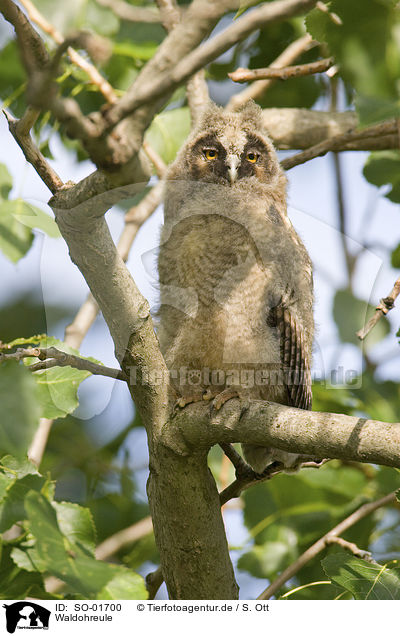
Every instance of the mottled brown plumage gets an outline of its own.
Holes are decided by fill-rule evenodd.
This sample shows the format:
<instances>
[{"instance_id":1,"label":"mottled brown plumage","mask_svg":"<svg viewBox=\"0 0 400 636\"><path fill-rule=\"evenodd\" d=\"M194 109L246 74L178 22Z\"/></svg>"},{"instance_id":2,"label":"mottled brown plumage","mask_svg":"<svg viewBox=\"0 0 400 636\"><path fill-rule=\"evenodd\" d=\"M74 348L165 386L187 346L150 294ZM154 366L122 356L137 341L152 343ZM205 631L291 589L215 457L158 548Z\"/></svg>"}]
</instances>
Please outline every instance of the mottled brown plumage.
<instances>
[{"instance_id":1,"label":"mottled brown plumage","mask_svg":"<svg viewBox=\"0 0 400 636\"><path fill-rule=\"evenodd\" d=\"M239 113L227 113L212 104L206 108L201 119L168 171L165 192L165 224L162 230L159 263L161 297L159 339L178 396L182 397L181 404L223 393L217 400L217 406L234 393L244 398L270 400L307 409L311 408L311 386L310 371L313 330L311 263L307 252L288 219L286 205L286 178L279 164L273 147L262 125L260 109L252 102ZM295 465L297 456L280 450L244 445L244 456L258 473L273 461L281 461L288 467Z\"/></svg>"}]
</instances>

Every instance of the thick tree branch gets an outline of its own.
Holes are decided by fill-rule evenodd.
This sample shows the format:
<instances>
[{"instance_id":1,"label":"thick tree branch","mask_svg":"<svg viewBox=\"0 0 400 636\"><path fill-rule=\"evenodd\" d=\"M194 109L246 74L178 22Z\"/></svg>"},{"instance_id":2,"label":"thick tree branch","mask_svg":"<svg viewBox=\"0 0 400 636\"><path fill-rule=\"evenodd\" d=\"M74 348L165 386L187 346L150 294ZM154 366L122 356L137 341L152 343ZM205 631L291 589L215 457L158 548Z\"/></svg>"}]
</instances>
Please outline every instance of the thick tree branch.
<instances>
[{"instance_id":1,"label":"thick tree branch","mask_svg":"<svg viewBox=\"0 0 400 636\"><path fill-rule=\"evenodd\" d=\"M263 79L273 79L286 80L290 78L325 72L334 64L334 59L333 57L306 64L276 68L272 66L264 68L252 69L239 68L227 75L235 82L245 82Z\"/></svg>"},{"instance_id":2,"label":"thick tree branch","mask_svg":"<svg viewBox=\"0 0 400 636\"><path fill-rule=\"evenodd\" d=\"M182 59L150 81L141 82L141 76L120 100L106 112L106 129L110 129L123 119L143 105L155 101L160 95L167 95L191 76L232 46L245 38L255 30L268 23L288 18L311 9L315 4L317 0L276 0L253 10L237 20L224 31L206 42L196 49L193 48L207 33L213 25L213 17L215 10L209 14L205 32L199 29L190 46L190 52ZM186 19L192 8L197 4L195 0L190 7L185 15ZM167 47L169 43L167 38L163 43ZM180 25L185 28L185 18ZM178 31L179 27L174 29L173 34ZM161 44L159 51L163 48Z\"/></svg>"},{"instance_id":3,"label":"thick tree branch","mask_svg":"<svg viewBox=\"0 0 400 636\"><path fill-rule=\"evenodd\" d=\"M337 151L349 149L350 145L364 142L368 140L368 143L372 143L376 138L380 142L382 136L397 135L397 124L396 120L390 120L385 122L359 130L352 131L342 134L337 135L318 144L292 157L285 159L281 162L282 167L287 170L317 157L325 155L328 151Z\"/></svg>"},{"instance_id":4,"label":"thick tree branch","mask_svg":"<svg viewBox=\"0 0 400 636\"><path fill-rule=\"evenodd\" d=\"M158 182L142 200L139 204L128 211L125 218L125 225L118 243L118 251L125 262L128 258L129 253L137 233L142 224L154 211L161 202L162 188L162 183ZM91 292L80 308L71 324L66 327L64 341L73 348L79 349L85 336L94 322L99 312L99 307ZM38 467L41 463L53 422L52 420L42 417L28 452L28 456Z\"/></svg>"},{"instance_id":5,"label":"thick tree branch","mask_svg":"<svg viewBox=\"0 0 400 636\"><path fill-rule=\"evenodd\" d=\"M400 293L400 276L396 281L390 293L387 297L381 299L380 302L375 309L375 313L369 320L365 326L356 333L356 334L360 340L363 340L377 323L381 317L385 315L394 307L394 303L396 299Z\"/></svg>"},{"instance_id":6,"label":"thick tree branch","mask_svg":"<svg viewBox=\"0 0 400 636\"><path fill-rule=\"evenodd\" d=\"M88 76L92 84L96 85L105 98L110 103L114 103L117 98L113 88L99 72L96 67L79 54L72 46L66 45L66 49L70 58L73 63L84 71ZM24 7L31 21L36 24L58 44L62 46L65 42L63 35L44 17L30 0L19 0Z\"/></svg>"},{"instance_id":7,"label":"thick tree branch","mask_svg":"<svg viewBox=\"0 0 400 636\"><path fill-rule=\"evenodd\" d=\"M335 458L400 467L400 423L387 423L363 418L337 414L307 411L273 403L260 401L246 402L235 399L227 402L219 412L210 412L209 405L198 403L187 406L183 411L176 413L174 418L163 431L163 442L178 453L186 454L188 448L208 448L216 443L231 443L238 442L278 448L317 459L328 458Z\"/></svg>"},{"instance_id":8,"label":"thick tree branch","mask_svg":"<svg viewBox=\"0 0 400 636\"><path fill-rule=\"evenodd\" d=\"M277 578L258 598L263 600L271 598L282 586L285 582L292 578L305 565L326 547L332 537L337 537L358 522L358 521L371 514L376 510L382 507L395 502L396 500L395 491L378 500L370 503L365 504L341 522L307 549L300 557L280 574Z\"/></svg>"}]
</instances>

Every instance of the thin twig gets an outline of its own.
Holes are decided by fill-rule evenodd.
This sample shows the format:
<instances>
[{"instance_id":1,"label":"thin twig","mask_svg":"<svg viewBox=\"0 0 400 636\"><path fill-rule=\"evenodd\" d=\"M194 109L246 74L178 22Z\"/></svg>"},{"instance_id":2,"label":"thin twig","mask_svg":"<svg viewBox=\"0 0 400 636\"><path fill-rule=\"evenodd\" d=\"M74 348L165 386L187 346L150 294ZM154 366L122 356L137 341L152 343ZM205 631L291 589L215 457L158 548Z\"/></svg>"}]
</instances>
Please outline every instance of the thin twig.
<instances>
[{"instance_id":1,"label":"thin twig","mask_svg":"<svg viewBox=\"0 0 400 636\"><path fill-rule=\"evenodd\" d=\"M227 75L235 82L245 82L263 79L273 79L286 80L290 78L325 72L334 64L334 59L333 57L306 64L282 67L280 68L275 68L272 66L264 68L252 69L239 68Z\"/></svg>"},{"instance_id":2,"label":"thin twig","mask_svg":"<svg viewBox=\"0 0 400 636\"><path fill-rule=\"evenodd\" d=\"M360 549L355 543L347 541L341 537L331 535L325 539L326 545L338 545L342 548L350 552L355 556L364 560L371 563L378 564L372 557L371 553L368 551Z\"/></svg>"},{"instance_id":3,"label":"thin twig","mask_svg":"<svg viewBox=\"0 0 400 636\"><path fill-rule=\"evenodd\" d=\"M163 160L160 156L150 145L147 141L143 141L143 145L142 146L144 151L153 164L156 170L158 177L161 178L166 173L167 166Z\"/></svg>"},{"instance_id":4,"label":"thin twig","mask_svg":"<svg viewBox=\"0 0 400 636\"><path fill-rule=\"evenodd\" d=\"M396 281L390 293L387 297L381 299L379 304L376 306L374 315L372 316L364 327L356 333L356 334L360 340L363 340L377 323L381 317L385 315L394 307L394 303L396 299L400 293L400 276Z\"/></svg>"},{"instance_id":5,"label":"thin twig","mask_svg":"<svg viewBox=\"0 0 400 636\"><path fill-rule=\"evenodd\" d=\"M97 559L101 560L105 560L119 551L126 546L150 534L153 529L152 520L150 516L147 516L134 524L114 534L106 539L96 547L95 554Z\"/></svg>"},{"instance_id":6,"label":"thin twig","mask_svg":"<svg viewBox=\"0 0 400 636\"><path fill-rule=\"evenodd\" d=\"M349 286L351 286L352 275L353 271L354 261L348 248L346 226L346 215L345 202L343 188L343 182L340 157L338 153L333 153L333 164L336 187L337 203L337 208L339 220L339 224L340 238L346 263L346 268ZM338 86L338 82L336 78L331 78L330 83L330 112L337 112Z\"/></svg>"},{"instance_id":7,"label":"thin twig","mask_svg":"<svg viewBox=\"0 0 400 636\"><path fill-rule=\"evenodd\" d=\"M96 85L109 104L116 103L117 97L113 88L103 76L99 72L96 67L84 58L72 47L68 47L67 51L70 58L73 63L84 71L88 76L92 84ZM62 45L66 39L62 35L38 10L30 0L19 0L25 8L31 21L38 25L41 30L48 34L57 44Z\"/></svg>"},{"instance_id":8,"label":"thin twig","mask_svg":"<svg viewBox=\"0 0 400 636\"><path fill-rule=\"evenodd\" d=\"M343 23L340 17L335 13L330 11L327 5L322 2L323 1L318 1L316 4L316 8L322 12L326 13L329 17L332 22L338 26L341 26Z\"/></svg>"},{"instance_id":9,"label":"thin twig","mask_svg":"<svg viewBox=\"0 0 400 636\"><path fill-rule=\"evenodd\" d=\"M234 448L232 444L221 443L220 445L225 454L230 460L235 467L236 479L228 486L220 492L220 502L222 506L232 499L239 497L242 492L254 484L266 481L279 474L285 472L285 468L278 461L271 464L261 473L256 473L244 460L241 456ZM315 461L305 461L296 466L296 471L305 468L319 468L330 459L324 459L319 462Z\"/></svg>"},{"instance_id":10,"label":"thin twig","mask_svg":"<svg viewBox=\"0 0 400 636\"><path fill-rule=\"evenodd\" d=\"M346 518L307 549L300 557L281 573L273 583L266 588L257 599L264 600L271 598L282 586L287 581L291 578L312 559L326 547L331 537L339 536L341 534L360 520L371 514L376 510L388 504L393 503L396 499L395 491L378 500L365 504Z\"/></svg>"},{"instance_id":11,"label":"thin twig","mask_svg":"<svg viewBox=\"0 0 400 636\"><path fill-rule=\"evenodd\" d=\"M9 129L12 135L21 149L26 159L34 168L42 180L54 195L63 186L63 182L34 143L30 134L30 130L37 118L39 111L29 106L26 112L20 120L16 119L4 109L3 112L7 120Z\"/></svg>"},{"instance_id":12,"label":"thin twig","mask_svg":"<svg viewBox=\"0 0 400 636\"><path fill-rule=\"evenodd\" d=\"M121 19L132 22L155 23L159 23L161 20L160 12L155 9L137 6L133 6L122 0L96 0L102 6L110 9Z\"/></svg>"},{"instance_id":13,"label":"thin twig","mask_svg":"<svg viewBox=\"0 0 400 636\"><path fill-rule=\"evenodd\" d=\"M289 65L297 59L300 55L318 44L317 42L313 40L308 33L293 42L270 64L270 68L274 69L278 69ZM237 110L251 99L256 100L274 83L274 79L268 79L257 81L237 94L231 97L227 105L227 110Z\"/></svg>"},{"instance_id":14,"label":"thin twig","mask_svg":"<svg viewBox=\"0 0 400 636\"><path fill-rule=\"evenodd\" d=\"M44 348L19 348L13 353L0 353L0 363L10 360L20 361L24 358L35 357L43 362L31 365L27 368L33 372L55 366L70 366L77 369L88 371L94 375L101 375L118 379L123 380L127 379L123 371L105 366L66 352L61 351L54 347Z\"/></svg>"},{"instance_id":15,"label":"thin twig","mask_svg":"<svg viewBox=\"0 0 400 636\"><path fill-rule=\"evenodd\" d=\"M395 120L391 120L386 122L365 128L360 131L355 130L342 134L337 135L329 139L323 141L297 154L282 161L281 166L286 170L302 164L314 158L325 155L328 151L338 151L343 149L354 143L362 142L368 139L378 139L382 136L393 135L397 134L397 125Z\"/></svg>"}]
</instances>

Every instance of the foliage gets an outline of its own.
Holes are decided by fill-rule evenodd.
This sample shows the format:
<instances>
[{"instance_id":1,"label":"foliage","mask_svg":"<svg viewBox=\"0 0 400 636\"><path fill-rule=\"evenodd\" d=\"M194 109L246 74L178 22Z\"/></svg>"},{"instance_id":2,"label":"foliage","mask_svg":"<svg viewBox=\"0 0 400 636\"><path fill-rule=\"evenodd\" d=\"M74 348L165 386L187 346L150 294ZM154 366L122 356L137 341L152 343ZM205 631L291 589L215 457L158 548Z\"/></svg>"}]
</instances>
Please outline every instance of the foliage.
<instances>
[{"instance_id":1,"label":"foliage","mask_svg":"<svg viewBox=\"0 0 400 636\"><path fill-rule=\"evenodd\" d=\"M89 420L79 419L78 405L84 409L90 373L61 366L31 374L28 367L34 360L25 360L25 364L12 361L0 364L0 531L3 535L0 569L0 598L146 598L146 592L141 574L159 562L152 532L116 552L113 565L95 559L95 547L108 537L145 518L149 513L144 496L144 480L147 473L143 428L137 414L118 429L108 411ZM346 109L355 108L363 126L400 115L399 13L393 0L333 0L328 4L331 14L315 9L305 19L296 18L271 25L240 43L205 69L212 93L226 97L227 73L244 64L254 68L270 64L290 43L307 31L322 44L304 53L295 63L311 62L332 54L338 66L338 82ZM400 473L392 468L334 461L317 470L307 468L296 474L282 474L245 492L240 521L248 535L242 545L230 547L238 559L238 569L260 580L260 591L314 542L361 505L400 487ZM334 547L326 548L277 593L289 599L376 598L399 598L400 514L397 506L380 510L354 525L342 536L364 550L371 550L379 565L367 563ZM102 74L121 96L166 36L161 24L130 24L93 0L77 0L69 4L45 0L35 0L36 6L63 35L74 29L88 29L111 40L111 57L98 65ZM400 387L383 374L373 355L382 341L397 347L387 319L381 319L361 350L364 371L349 384L337 387L325 380L314 384L314 409L391 421L399 419ZM52 305L46 300L47 324L42 298L29 289L25 295L11 297L0 314L0 337L9 344L0 343L0 352L8 353L23 345L51 346L80 355L52 336L28 336L32 333L56 333L70 321L75 310L66 302ZM17 267L32 248L39 231L54 239L60 236L54 220L45 212L12 192L13 180L6 166L0 163L0 252ZM172 161L189 131L190 119L185 89L178 89L161 112L154 117L145 139L167 164ZM264 107L324 108L332 95L328 77L315 75L276 83L257 101ZM355 334L374 307L354 289L354 267L345 283L333 291L333 312L339 348L360 346ZM4 108L19 118L26 110L26 78L12 34L2 40L0 60L0 93ZM398 150L374 151L366 161L363 177L372 185L386 188L385 195L391 202L400 202L400 155ZM62 97L74 96L85 114L102 107L105 99L66 55L57 81ZM33 128L33 138L47 158L60 142L82 162L88 154L77 142L68 138L49 112L42 112ZM25 458L40 417L55 419L40 472ZM221 489L234 477L219 448L212 448L208 463ZM389 250L393 267L400 267L400 247L397 234ZM64 583L56 592L46 592L45 581L52 574ZM44 34L49 51L54 52L56 44ZM243 0L237 17L246 11L250 3ZM364 254L351 255L358 264ZM148 7L152 3L134 2Z\"/></svg>"},{"instance_id":2,"label":"foliage","mask_svg":"<svg viewBox=\"0 0 400 636\"><path fill-rule=\"evenodd\" d=\"M19 532L15 538L5 539L0 564L1 577L0 598L10 598L9 582L12 581L12 598L18 599L33 595L38 598L60 598L58 594L49 594L45 588L45 576L54 575L63 582L62 591L71 598L105 599L126 598L146 598L147 594L143 579L132 571L122 566L97 561L94 554L96 535L92 516L88 509L71 503L54 501L54 484L39 474L32 464L25 460L19 462L11 456L4 456L0 463L0 526L3 533L17 523Z\"/></svg>"}]
</instances>

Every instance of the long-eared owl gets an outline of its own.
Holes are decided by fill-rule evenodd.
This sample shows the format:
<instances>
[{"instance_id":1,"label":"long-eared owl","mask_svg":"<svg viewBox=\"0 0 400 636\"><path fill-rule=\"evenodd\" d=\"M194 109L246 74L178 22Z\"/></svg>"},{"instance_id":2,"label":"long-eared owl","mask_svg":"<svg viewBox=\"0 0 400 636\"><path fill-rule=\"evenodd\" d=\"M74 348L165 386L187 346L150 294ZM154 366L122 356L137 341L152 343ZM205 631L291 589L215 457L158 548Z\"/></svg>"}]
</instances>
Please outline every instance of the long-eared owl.
<instances>
[{"instance_id":1,"label":"long-eared owl","mask_svg":"<svg viewBox=\"0 0 400 636\"><path fill-rule=\"evenodd\" d=\"M287 216L286 193L286 177L278 162L274 148L263 127L261 109L251 101L239 113L226 112L212 103L206 107L200 120L168 170L165 189L165 217L158 260L161 296L158 335L178 401L182 406L191 401L213 397L216 408L232 396L250 399L269 400L306 409L311 409L311 379L310 370L313 334L313 291L311 262L307 252ZM275 461L281 462L287 467L296 466L297 455L280 450L245 444L243 448L245 458L257 472L262 472L267 465Z\"/></svg>"}]
</instances>

